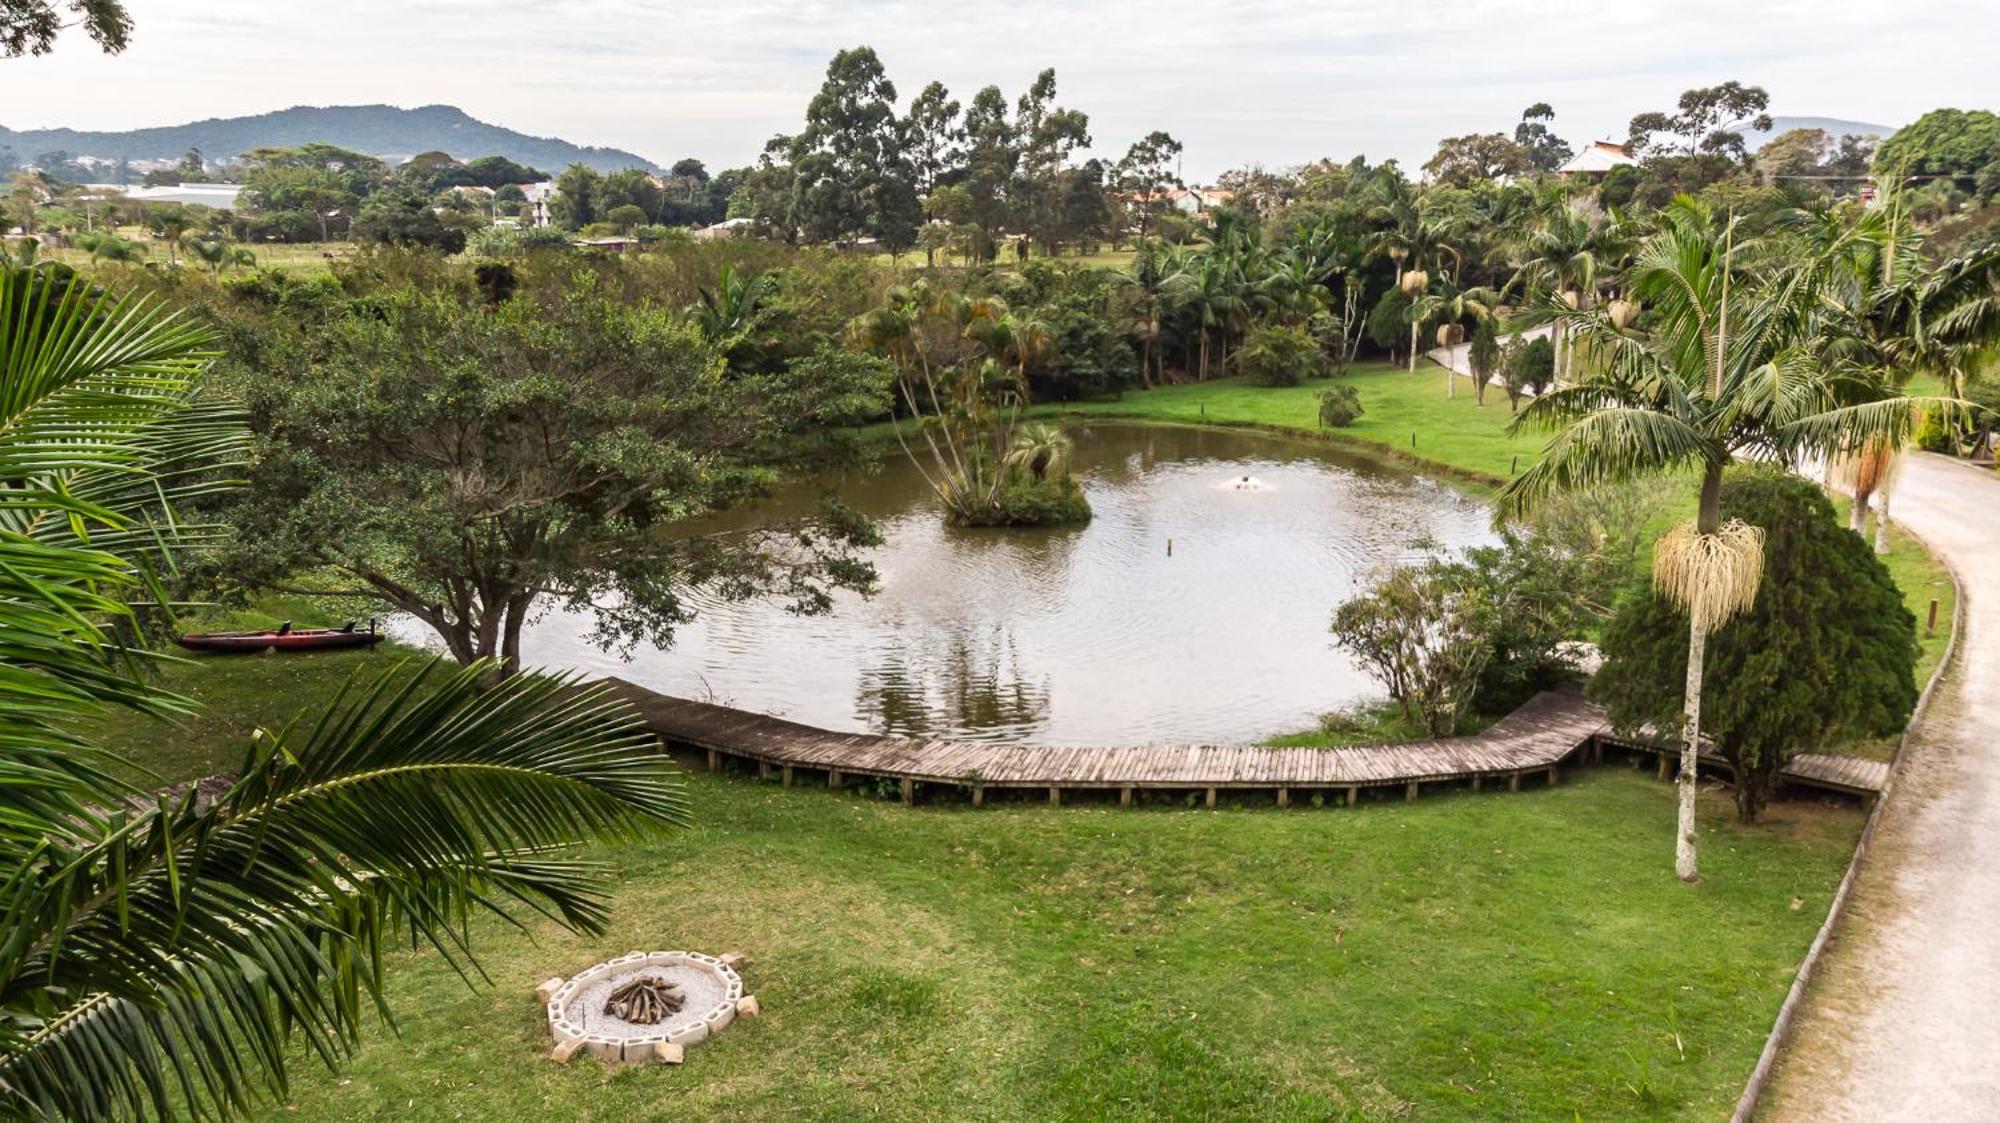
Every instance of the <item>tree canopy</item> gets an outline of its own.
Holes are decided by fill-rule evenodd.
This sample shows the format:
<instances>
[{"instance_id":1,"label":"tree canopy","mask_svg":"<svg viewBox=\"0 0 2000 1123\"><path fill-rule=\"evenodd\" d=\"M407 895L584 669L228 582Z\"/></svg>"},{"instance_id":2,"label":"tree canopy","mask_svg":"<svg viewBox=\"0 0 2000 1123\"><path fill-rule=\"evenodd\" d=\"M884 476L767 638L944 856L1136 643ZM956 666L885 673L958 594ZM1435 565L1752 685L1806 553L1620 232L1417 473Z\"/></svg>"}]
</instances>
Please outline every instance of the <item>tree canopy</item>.
<instances>
[{"instance_id":1,"label":"tree canopy","mask_svg":"<svg viewBox=\"0 0 2000 1123\"><path fill-rule=\"evenodd\" d=\"M702 532L696 519L770 493L782 469L801 464L824 429L877 416L886 406L886 376L879 362L839 352L809 354L774 366L727 370L719 353L679 313L620 290L591 269L531 280L495 307L459 275L428 267L408 279L384 281L299 328L270 316L233 317L231 378L249 403L261 450L248 487L228 513L244 536L227 572L238 581L286 587L321 573L324 588L382 600L433 628L458 660L518 659L521 629L536 612L558 604L593 619L600 643L667 645L692 611L685 595L699 585L727 597L780 596L801 613L825 611L835 588L867 588L874 574L851 551L874 541L872 528L835 502L805 520L742 533Z\"/></svg>"},{"instance_id":2,"label":"tree canopy","mask_svg":"<svg viewBox=\"0 0 2000 1123\"><path fill-rule=\"evenodd\" d=\"M1772 467L1739 467L1727 473L1721 493L1721 513L1763 529L1765 572L1754 607L1719 628L1703 669L1703 729L1736 770L1738 815L1751 821L1766 803L1777 774L1795 752L1821 751L1847 739L1887 736L1903 729L1917 698L1915 622L1892 578L1863 537L1844 528L1819 487ZM1602 637L1605 662L1589 688L1619 730L1671 729L1680 715L1680 690L1687 671L1686 616L1679 608L1641 587L1631 592Z\"/></svg>"}]
</instances>

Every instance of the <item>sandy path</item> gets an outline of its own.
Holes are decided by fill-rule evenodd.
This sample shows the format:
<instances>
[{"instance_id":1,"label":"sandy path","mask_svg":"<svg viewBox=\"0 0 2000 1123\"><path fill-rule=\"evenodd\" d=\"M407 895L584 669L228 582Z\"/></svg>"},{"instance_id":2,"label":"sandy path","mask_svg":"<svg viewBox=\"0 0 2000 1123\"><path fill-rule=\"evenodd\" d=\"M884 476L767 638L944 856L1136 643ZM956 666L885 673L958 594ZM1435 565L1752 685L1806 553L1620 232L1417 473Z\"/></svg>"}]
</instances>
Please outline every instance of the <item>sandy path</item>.
<instances>
[{"instance_id":1,"label":"sandy path","mask_svg":"<svg viewBox=\"0 0 2000 1123\"><path fill-rule=\"evenodd\" d=\"M1927 453L1908 458L1893 494L1892 517L1922 538L1958 572L1963 586L1961 652L1918 728L1842 922L1808 993L1761 1118L1791 1120L2000 1120L2000 477Z\"/></svg>"}]
</instances>

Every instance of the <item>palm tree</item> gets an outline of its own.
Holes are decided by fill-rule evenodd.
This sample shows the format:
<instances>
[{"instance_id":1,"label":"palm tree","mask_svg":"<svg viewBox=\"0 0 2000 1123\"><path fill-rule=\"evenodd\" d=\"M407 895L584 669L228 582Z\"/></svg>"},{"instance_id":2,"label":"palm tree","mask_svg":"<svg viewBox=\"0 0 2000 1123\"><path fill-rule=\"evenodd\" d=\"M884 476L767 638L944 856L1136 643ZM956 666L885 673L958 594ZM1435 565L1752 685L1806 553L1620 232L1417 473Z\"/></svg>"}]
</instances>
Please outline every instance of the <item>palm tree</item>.
<instances>
[{"instance_id":1,"label":"palm tree","mask_svg":"<svg viewBox=\"0 0 2000 1123\"><path fill-rule=\"evenodd\" d=\"M1035 483L1067 477L1069 460L1073 451L1073 440L1058 427L1044 423L1026 425L1015 439L1004 460L1006 469L1026 474Z\"/></svg>"},{"instance_id":2,"label":"palm tree","mask_svg":"<svg viewBox=\"0 0 2000 1123\"><path fill-rule=\"evenodd\" d=\"M1698 517L1661 538L1655 553L1654 588L1690 613L1690 634L1680 781L1675 872L1686 881L1697 877L1694 823L1703 663L1708 633L1754 602L1761 570L1761 531L1739 522L1722 523L1719 502L1724 468L1740 455L1791 461L1874 443L1900 445L1911 423L1913 400L1890 395L1861 369L1824 362L1822 338L1830 329L1826 271L1820 262L1741 245L1734 216L1720 222L1703 205L1682 199L1661 215L1661 227L1642 243L1626 279L1629 292L1655 309L1659 326L1643 336L1615 324L1608 310L1551 308L1560 326L1592 343L1604 358L1602 369L1586 371L1578 381L1538 396L1516 422L1556 431L1539 461L1503 488L1497 500L1503 516L1520 515L1551 496L1649 473L1692 470L1699 479Z\"/></svg>"},{"instance_id":3,"label":"palm tree","mask_svg":"<svg viewBox=\"0 0 2000 1123\"><path fill-rule=\"evenodd\" d=\"M688 307L687 315L705 342L716 348L717 352L733 360L764 319L763 303L776 289L775 279L768 273L740 273L732 266L726 264L720 269L715 287L699 289L697 301Z\"/></svg>"},{"instance_id":4,"label":"palm tree","mask_svg":"<svg viewBox=\"0 0 2000 1123\"><path fill-rule=\"evenodd\" d=\"M113 777L118 760L77 731L75 718L112 707L168 718L193 707L142 676L152 655L133 641L143 614L165 608L158 580L171 554L203 538L173 508L224 486L248 441L238 411L200 393L212 342L196 325L130 298L101 294L58 275L0 271L0 522L0 608L7 673L0 676L0 784L8 791L0 844L0 1114L9 1118L100 1119L156 1115L245 1116L261 1091L282 1097L298 1045L331 1066L353 1049L365 1024L387 1010L383 955L399 932L437 947L460 968L475 967L459 926L475 910L533 908L573 931L601 932L607 915L601 871L555 852L590 834L638 835L685 819L683 789L630 709L568 680L529 673L489 687L487 667L465 668L429 685L390 672L314 720L256 734L220 794L144 793Z\"/></svg>"},{"instance_id":5,"label":"palm tree","mask_svg":"<svg viewBox=\"0 0 2000 1123\"><path fill-rule=\"evenodd\" d=\"M1180 283L1179 259L1163 249L1162 243L1152 239L1141 239L1130 272L1118 272L1115 277L1131 295L1130 309L1141 344L1140 368L1142 388L1151 389L1156 377L1164 377L1160 344L1162 324L1169 310L1170 302Z\"/></svg>"},{"instance_id":6,"label":"palm tree","mask_svg":"<svg viewBox=\"0 0 2000 1123\"><path fill-rule=\"evenodd\" d=\"M1448 210L1438 192L1412 185L1396 173L1381 172L1371 186L1374 201L1368 215L1380 228L1372 244L1372 252L1396 262L1396 284L1403 285L1405 269L1443 271L1461 264L1463 255L1456 241L1462 230L1461 216Z\"/></svg>"},{"instance_id":7,"label":"palm tree","mask_svg":"<svg viewBox=\"0 0 2000 1123\"><path fill-rule=\"evenodd\" d=\"M1436 317L1438 322L1437 344L1442 348L1454 346L1463 339L1462 323L1468 318L1483 324L1494 316L1498 298L1496 293L1484 287L1460 288L1453 278L1447 277L1433 284L1427 307L1428 314ZM1455 397L1456 375L1447 365L1445 378L1448 398ZM1476 399L1483 405L1483 387L1475 385Z\"/></svg>"},{"instance_id":8,"label":"palm tree","mask_svg":"<svg viewBox=\"0 0 2000 1123\"><path fill-rule=\"evenodd\" d=\"M1243 305L1240 276L1230 260L1212 251L1193 256L1186 272L1179 274L1174 290L1182 307L1192 316L1198 336L1199 365L1197 379L1207 380L1211 337L1221 337L1222 365L1226 373L1227 355L1227 327Z\"/></svg>"},{"instance_id":9,"label":"palm tree","mask_svg":"<svg viewBox=\"0 0 2000 1123\"><path fill-rule=\"evenodd\" d=\"M1517 271L1509 286L1522 288L1545 308L1552 308L1551 300L1577 308L1595 307L1605 282L1616 276L1630 252L1630 231L1617 217L1594 214L1561 195L1545 201L1537 217L1520 231L1513 253ZM1575 362L1567 330L1557 330L1553 342L1557 352L1556 383L1560 385L1572 377Z\"/></svg>"},{"instance_id":10,"label":"palm tree","mask_svg":"<svg viewBox=\"0 0 2000 1123\"><path fill-rule=\"evenodd\" d=\"M255 265L255 255L246 248L228 241L218 235L202 235L190 234L182 238L183 245L196 259L209 266L212 272L217 276L230 267Z\"/></svg>"}]
</instances>

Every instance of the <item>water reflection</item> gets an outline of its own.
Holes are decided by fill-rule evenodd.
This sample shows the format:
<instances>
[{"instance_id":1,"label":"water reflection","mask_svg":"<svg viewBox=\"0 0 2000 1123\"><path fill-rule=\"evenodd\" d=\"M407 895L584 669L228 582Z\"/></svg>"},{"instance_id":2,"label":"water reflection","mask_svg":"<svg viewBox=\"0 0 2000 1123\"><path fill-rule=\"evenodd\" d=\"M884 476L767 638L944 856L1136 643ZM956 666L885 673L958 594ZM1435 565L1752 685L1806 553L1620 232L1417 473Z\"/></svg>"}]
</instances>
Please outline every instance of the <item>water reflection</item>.
<instances>
[{"instance_id":1,"label":"water reflection","mask_svg":"<svg viewBox=\"0 0 2000 1123\"><path fill-rule=\"evenodd\" d=\"M862 672L856 705L868 728L883 733L916 736L977 732L984 738L1001 741L1034 740L1042 730L1049 712L1050 690L1047 675L1032 676L1022 668L1011 634L1003 628L978 636L954 634L937 643L898 644Z\"/></svg>"},{"instance_id":2,"label":"water reflection","mask_svg":"<svg viewBox=\"0 0 2000 1123\"><path fill-rule=\"evenodd\" d=\"M589 622L552 611L523 637L530 662L619 674L668 693L701 696L834 729L1081 744L1248 740L1309 725L1316 714L1378 692L1370 680L1327 641L1328 615L1380 563L1416 555L1411 543L1429 538L1451 547L1490 539L1487 508L1446 484L1326 446L1250 433L1201 429L1098 425L1076 430L1076 463L1096 517L1087 525L1042 532L946 528L915 471L891 454L877 473L824 482L881 524L886 542L873 553L882 589L873 599L843 596L832 616L801 620L774 604L707 604L671 651L640 650L628 665L583 643ZM751 520L811 507L821 489L803 485ZM1247 475L1265 486L1251 492L1225 486Z\"/></svg>"}]
</instances>

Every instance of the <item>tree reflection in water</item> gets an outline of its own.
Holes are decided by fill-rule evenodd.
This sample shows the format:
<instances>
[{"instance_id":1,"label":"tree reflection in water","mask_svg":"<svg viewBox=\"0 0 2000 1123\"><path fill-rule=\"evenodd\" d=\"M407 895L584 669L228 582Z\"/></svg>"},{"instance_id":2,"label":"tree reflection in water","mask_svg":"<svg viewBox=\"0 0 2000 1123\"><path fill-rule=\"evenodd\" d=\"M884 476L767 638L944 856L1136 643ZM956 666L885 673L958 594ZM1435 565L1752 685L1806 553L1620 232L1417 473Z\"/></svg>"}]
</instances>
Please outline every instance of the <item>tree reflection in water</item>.
<instances>
[{"instance_id":1,"label":"tree reflection in water","mask_svg":"<svg viewBox=\"0 0 2000 1123\"><path fill-rule=\"evenodd\" d=\"M1051 695L1046 675L1036 678L1023 673L1011 634L1001 628L978 637L961 633L937 636L932 644L899 643L874 666L862 670L856 703L869 728L891 735L922 736L940 732L967 738L1002 741L1024 740L1047 723Z\"/></svg>"}]
</instances>

